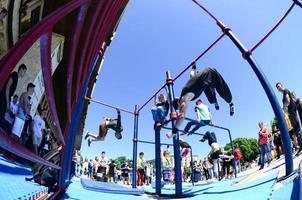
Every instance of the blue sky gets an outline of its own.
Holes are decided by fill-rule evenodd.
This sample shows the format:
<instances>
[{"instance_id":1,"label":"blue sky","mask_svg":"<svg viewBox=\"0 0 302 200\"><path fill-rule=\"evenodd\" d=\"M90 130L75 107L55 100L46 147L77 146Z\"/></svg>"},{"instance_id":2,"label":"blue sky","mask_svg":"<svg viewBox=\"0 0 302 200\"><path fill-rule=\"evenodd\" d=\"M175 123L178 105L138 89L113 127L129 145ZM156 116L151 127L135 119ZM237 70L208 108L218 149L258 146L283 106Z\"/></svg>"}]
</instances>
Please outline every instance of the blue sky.
<instances>
[{"instance_id":1,"label":"blue sky","mask_svg":"<svg viewBox=\"0 0 302 200\"><path fill-rule=\"evenodd\" d=\"M213 20L202 12L195 4L188 0L131 0L123 16L114 39L107 50L104 63L97 82L93 98L108 103L130 110L134 110L134 104L142 105L165 81L165 72L169 69L174 77L222 33ZM214 123L231 129L233 138L242 137L256 138L258 128L257 124L260 120L268 122L272 119L273 113L268 100L258 80L250 67L230 40L226 37L197 63L199 69L208 66L215 67L224 77L232 92L236 111L235 116L229 117L229 106L219 97L220 110L216 111L213 105L209 105L212 113ZM302 41L300 37L302 33L302 11L297 6L284 22L253 54L256 61L262 68L281 103L282 95L275 90L275 82L282 81L289 90L295 90L298 95L302 97L302 81L301 76L302 68ZM217 16L224 24L228 25L246 47L251 48L277 21L285 12L291 4L290 0L278 1L269 0L265 1L257 0L252 1L232 0L208 1L199 1ZM122 140L116 140L113 132L109 131L105 141L93 143L88 149L87 142L83 141L81 150L83 155L92 158L105 150L109 158L115 158L122 155L132 158L133 116L122 112L122 122L124 129ZM85 129L97 133L99 124L104 116L115 117L116 111L91 102L89 106ZM150 110L153 105L153 100L141 112L139 118L139 139L154 141L153 121ZM205 156L210 150L208 144L198 142L199 137L192 136L183 138L193 146L194 154ZM138 151L144 151L147 159L154 159L154 145L138 144ZM174 84L175 95L178 96L189 75L189 71ZM224 131L215 130L220 144L228 143L228 136ZM195 117L193 101L189 108L188 117ZM162 130L161 142L172 142L165 137L166 131ZM211 129L202 127L199 132L204 132ZM204 93L200 98L207 103Z\"/></svg>"}]
</instances>

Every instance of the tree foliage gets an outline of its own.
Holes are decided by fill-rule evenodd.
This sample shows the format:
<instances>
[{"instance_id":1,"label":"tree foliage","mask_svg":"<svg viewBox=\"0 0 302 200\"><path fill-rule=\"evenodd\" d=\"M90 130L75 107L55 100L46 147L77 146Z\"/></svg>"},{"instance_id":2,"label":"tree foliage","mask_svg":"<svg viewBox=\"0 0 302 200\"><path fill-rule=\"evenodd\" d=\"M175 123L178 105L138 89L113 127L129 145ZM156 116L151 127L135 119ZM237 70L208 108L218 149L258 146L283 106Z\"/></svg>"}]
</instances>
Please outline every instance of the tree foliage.
<instances>
[{"instance_id":1,"label":"tree foliage","mask_svg":"<svg viewBox=\"0 0 302 200\"><path fill-rule=\"evenodd\" d=\"M125 157L127 156L119 156L121 157L117 157L115 160L115 164L117 169L120 169L120 165L124 162L126 162L128 165L130 161L131 160Z\"/></svg>"},{"instance_id":2,"label":"tree foliage","mask_svg":"<svg viewBox=\"0 0 302 200\"><path fill-rule=\"evenodd\" d=\"M253 138L237 138L232 142L234 142L234 146L238 146L238 147L240 150L242 155L242 159L241 162L250 162L256 159L259 155L259 150L258 143L257 139ZM229 142L225 147L225 150L229 151L231 150L231 146Z\"/></svg>"}]
</instances>

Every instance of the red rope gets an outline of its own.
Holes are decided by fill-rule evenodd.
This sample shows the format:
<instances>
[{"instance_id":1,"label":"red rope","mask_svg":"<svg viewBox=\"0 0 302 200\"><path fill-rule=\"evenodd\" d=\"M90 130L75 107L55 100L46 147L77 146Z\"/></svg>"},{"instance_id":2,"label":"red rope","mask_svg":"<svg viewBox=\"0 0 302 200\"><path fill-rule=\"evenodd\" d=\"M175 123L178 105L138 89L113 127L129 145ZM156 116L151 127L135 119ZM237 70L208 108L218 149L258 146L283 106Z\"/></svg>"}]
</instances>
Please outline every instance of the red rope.
<instances>
[{"instance_id":1,"label":"red rope","mask_svg":"<svg viewBox=\"0 0 302 200\"><path fill-rule=\"evenodd\" d=\"M166 85L166 82L162 87L149 98L143 105L143 107L142 105L138 111L139 112L154 98Z\"/></svg>"},{"instance_id":2,"label":"red rope","mask_svg":"<svg viewBox=\"0 0 302 200\"><path fill-rule=\"evenodd\" d=\"M197 61L203 56L214 46L226 35L224 33L221 35L211 44L198 56L196 57L194 61L189 64L186 68L175 77L173 81L175 81L191 67L194 63L195 62ZM140 111L155 97L167 84L166 82L162 87L149 98L141 107L138 111Z\"/></svg>"},{"instance_id":3,"label":"red rope","mask_svg":"<svg viewBox=\"0 0 302 200\"><path fill-rule=\"evenodd\" d=\"M256 49L271 35L278 27L284 20L288 15L291 11L295 5L295 2L294 2L287 11L284 15L272 29L258 42L255 46L250 49L252 50L249 50L251 53Z\"/></svg>"},{"instance_id":4,"label":"red rope","mask_svg":"<svg viewBox=\"0 0 302 200\"><path fill-rule=\"evenodd\" d=\"M219 23L219 21L212 13L199 3L195 0L191 0L197 5L209 15L212 19L216 21L216 23Z\"/></svg>"},{"instance_id":5,"label":"red rope","mask_svg":"<svg viewBox=\"0 0 302 200\"><path fill-rule=\"evenodd\" d=\"M224 33L218 37L212 44L208 46L208 48L203 51L198 57L196 57L194 61L190 63L187 67L174 78L174 82L175 81L184 73L197 61L201 58L213 47L226 35Z\"/></svg>"},{"instance_id":6,"label":"red rope","mask_svg":"<svg viewBox=\"0 0 302 200\"><path fill-rule=\"evenodd\" d=\"M101 105L115 109L117 109L124 112L135 115L135 113L122 108L118 107L108 104L95 100L92 99L88 97L84 97L84 99L89 101L97 103Z\"/></svg>"}]
</instances>

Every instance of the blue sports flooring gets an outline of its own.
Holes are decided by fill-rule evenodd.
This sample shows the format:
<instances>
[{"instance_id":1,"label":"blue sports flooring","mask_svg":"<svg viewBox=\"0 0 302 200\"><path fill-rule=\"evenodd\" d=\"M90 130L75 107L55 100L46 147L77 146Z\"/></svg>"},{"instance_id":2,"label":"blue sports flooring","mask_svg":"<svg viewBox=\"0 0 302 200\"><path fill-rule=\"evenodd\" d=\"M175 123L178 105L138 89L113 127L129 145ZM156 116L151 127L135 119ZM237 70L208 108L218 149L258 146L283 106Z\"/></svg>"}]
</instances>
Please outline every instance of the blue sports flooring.
<instances>
[{"instance_id":1,"label":"blue sports flooring","mask_svg":"<svg viewBox=\"0 0 302 200\"><path fill-rule=\"evenodd\" d=\"M29 182L25 181L25 177L31 177L32 175L31 170L30 168L23 165L17 164L0 156L0 199L3 200L24 199L28 199L35 194L43 191L47 189L46 187L42 186L33 182Z\"/></svg>"},{"instance_id":2,"label":"blue sports flooring","mask_svg":"<svg viewBox=\"0 0 302 200\"><path fill-rule=\"evenodd\" d=\"M142 196L128 195L115 194L109 193L97 192L89 190L87 190L83 188L81 183L80 180L77 180L73 179L71 184L62 199L79 200L99 200L103 199L108 200L136 200L144 198Z\"/></svg>"},{"instance_id":3,"label":"blue sports flooring","mask_svg":"<svg viewBox=\"0 0 302 200\"><path fill-rule=\"evenodd\" d=\"M197 184L194 187L188 184L183 184L183 192L185 195L192 196L187 199L198 200L202 199L219 200L226 200L230 199L235 200L260 200L264 199L279 200L295 200L299 199L299 177L284 185L279 189L273 191L272 187L275 183L278 173L274 169L272 172L264 174L265 176L241 185L233 183L240 181L244 176L234 179L206 184ZM106 199L111 200L125 200L148 199L155 197L141 193L144 191L137 189L134 190L130 188L116 184L104 183L96 182L88 180L75 180L73 179L71 184L62 199L83 200L89 199L90 200ZM26 182L24 179L31 176L31 171L29 167L12 162L0 156L0 200L23 199L27 199L37 193L45 190L46 188L33 182ZM175 194L175 188L171 184L162 188L162 194L171 195ZM149 193L154 193L156 190L152 189L144 189ZM133 194L139 194L141 195L131 195Z\"/></svg>"},{"instance_id":4,"label":"blue sports flooring","mask_svg":"<svg viewBox=\"0 0 302 200\"><path fill-rule=\"evenodd\" d=\"M81 181L82 186L87 190L92 190L92 191L108 193L119 194L131 194L133 195L144 194L144 190L142 189L130 188L119 184L100 182L82 178Z\"/></svg>"}]
</instances>

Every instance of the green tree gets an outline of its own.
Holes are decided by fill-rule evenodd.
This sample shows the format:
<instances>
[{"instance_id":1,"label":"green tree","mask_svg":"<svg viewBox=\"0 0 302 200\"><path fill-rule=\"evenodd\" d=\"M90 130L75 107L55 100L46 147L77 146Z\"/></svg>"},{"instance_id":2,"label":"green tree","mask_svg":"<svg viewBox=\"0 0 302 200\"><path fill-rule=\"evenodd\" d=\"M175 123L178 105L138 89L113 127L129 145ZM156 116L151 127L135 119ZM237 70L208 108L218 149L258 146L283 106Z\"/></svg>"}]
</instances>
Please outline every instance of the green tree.
<instances>
[{"instance_id":1,"label":"green tree","mask_svg":"<svg viewBox=\"0 0 302 200\"><path fill-rule=\"evenodd\" d=\"M120 165L124 162L125 162L129 164L130 160L131 159L126 158L126 156L119 156L121 157L117 157L115 160L116 167L119 171L120 168Z\"/></svg>"},{"instance_id":2,"label":"green tree","mask_svg":"<svg viewBox=\"0 0 302 200\"><path fill-rule=\"evenodd\" d=\"M238 146L239 150L240 149L242 156L242 162L250 162L254 160L258 157L259 153L258 141L254 138L237 138L232 142L234 142L234 146ZM231 147L230 143L229 143L225 145L225 150L230 151L231 151Z\"/></svg>"}]
</instances>

